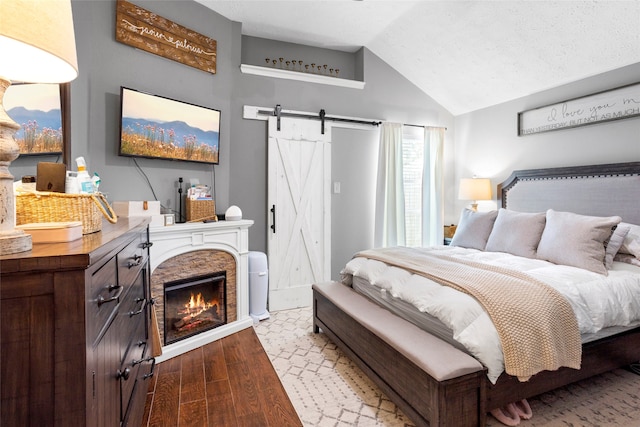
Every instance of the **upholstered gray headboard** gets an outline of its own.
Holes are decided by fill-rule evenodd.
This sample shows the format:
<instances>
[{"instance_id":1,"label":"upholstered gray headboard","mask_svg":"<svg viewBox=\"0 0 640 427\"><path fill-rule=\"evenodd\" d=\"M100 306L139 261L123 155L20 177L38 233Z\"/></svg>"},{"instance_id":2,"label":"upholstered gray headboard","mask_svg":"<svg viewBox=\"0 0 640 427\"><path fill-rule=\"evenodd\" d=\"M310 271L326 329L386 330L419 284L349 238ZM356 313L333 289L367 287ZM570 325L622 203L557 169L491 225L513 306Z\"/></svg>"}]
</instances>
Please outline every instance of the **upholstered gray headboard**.
<instances>
[{"instance_id":1,"label":"upholstered gray headboard","mask_svg":"<svg viewBox=\"0 0 640 427\"><path fill-rule=\"evenodd\" d=\"M513 172L509 178L498 186L498 200L502 207L523 212L541 212L551 209L559 211L568 211L585 215L602 216L620 215L625 222L640 224L640 162L623 163L559 168L523 170Z\"/></svg>"}]
</instances>

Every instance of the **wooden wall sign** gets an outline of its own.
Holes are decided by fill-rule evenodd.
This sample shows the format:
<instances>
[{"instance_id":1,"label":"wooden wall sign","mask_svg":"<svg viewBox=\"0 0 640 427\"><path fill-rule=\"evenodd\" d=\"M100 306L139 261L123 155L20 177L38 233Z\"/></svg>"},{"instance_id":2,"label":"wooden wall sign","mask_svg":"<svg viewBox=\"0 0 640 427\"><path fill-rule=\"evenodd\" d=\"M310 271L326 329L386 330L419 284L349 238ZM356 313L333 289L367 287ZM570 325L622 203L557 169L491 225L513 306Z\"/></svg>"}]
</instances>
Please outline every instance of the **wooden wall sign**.
<instances>
[{"instance_id":1,"label":"wooden wall sign","mask_svg":"<svg viewBox=\"0 0 640 427\"><path fill-rule=\"evenodd\" d=\"M193 31L124 0L118 0L116 14L116 40L120 42L134 47L181 63L211 73L216 74L216 57L217 41Z\"/></svg>"}]
</instances>

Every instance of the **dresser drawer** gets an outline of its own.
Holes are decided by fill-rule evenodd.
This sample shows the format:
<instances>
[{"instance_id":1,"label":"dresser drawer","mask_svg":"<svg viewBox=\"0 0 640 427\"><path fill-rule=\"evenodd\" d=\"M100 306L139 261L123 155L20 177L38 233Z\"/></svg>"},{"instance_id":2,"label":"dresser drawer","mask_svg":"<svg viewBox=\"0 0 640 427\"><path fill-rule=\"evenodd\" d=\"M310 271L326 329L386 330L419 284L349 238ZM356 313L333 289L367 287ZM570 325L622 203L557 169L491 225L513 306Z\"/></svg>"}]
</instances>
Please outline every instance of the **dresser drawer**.
<instances>
[{"instance_id":1,"label":"dresser drawer","mask_svg":"<svg viewBox=\"0 0 640 427\"><path fill-rule=\"evenodd\" d=\"M128 410L135 387L145 387L139 383L149 371L150 360L146 360L148 344L147 335L147 319L149 311L148 301L145 297L145 270L140 272L124 295L118 311L117 319L114 324L118 331L121 359L120 392L121 405L123 416Z\"/></svg>"},{"instance_id":2,"label":"dresser drawer","mask_svg":"<svg viewBox=\"0 0 640 427\"><path fill-rule=\"evenodd\" d=\"M147 261L146 238L146 234L142 233L139 233L134 240L130 243L117 255L118 269L118 281L126 288L131 284Z\"/></svg>"},{"instance_id":3,"label":"dresser drawer","mask_svg":"<svg viewBox=\"0 0 640 427\"><path fill-rule=\"evenodd\" d=\"M145 357L144 357L147 346L147 343L144 334L144 326L140 324L136 331L136 337L132 340L127 352L126 352L122 366L122 370L129 370L129 376L127 380L122 379L121 386L121 402L123 413L126 412L133 390L134 384L141 376L140 372L146 372L147 368L141 368L142 365L146 365Z\"/></svg>"},{"instance_id":4,"label":"dresser drawer","mask_svg":"<svg viewBox=\"0 0 640 427\"><path fill-rule=\"evenodd\" d=\"M124 289L118 284L116 272L117 270L116 258L114 257L97 270L91 276L90 293L88 303L88 324L89 338L90 342L96 342L103 334L110 320L118 308L120 298Z\"/></svg>"},{"instance_id":5,"label":"dresser drawer","mask_svg":"<svg viewBox=\"0 0 640 427\"><path fill-rule=\"evenodd\" d=\"M136 346L138 341L145 340L145 337L139 338L139 327L146 328L146 318L149 310L148 301L145 297L144 286L144 281L145 277L144 272L141 272L131 286L129 291L125 295L118 311L118 321L117 325L121 339L121 354L124 362L126 355L130 350L131 346Z\"/></svg>"},{"instance_id":6,"label":"dresser drawer","mask_svg":"<svg viewBox=\"0 0 640 427\"><path fill-rule=\"evenodd\" d=\"M130 375L127 381L121 381L121 406L124 418L123 421L126 426L131 419L131 407L133 402L140 400L144 400L148 386L147 382L151 377L155 368L155 359L149 356L149 346L143 321L138 326L135 332L123 363L123 369L130 369ZM137 420L137 427L139 424L139 416L137 415L132 418Z\"/></svg>"}]
</instances>

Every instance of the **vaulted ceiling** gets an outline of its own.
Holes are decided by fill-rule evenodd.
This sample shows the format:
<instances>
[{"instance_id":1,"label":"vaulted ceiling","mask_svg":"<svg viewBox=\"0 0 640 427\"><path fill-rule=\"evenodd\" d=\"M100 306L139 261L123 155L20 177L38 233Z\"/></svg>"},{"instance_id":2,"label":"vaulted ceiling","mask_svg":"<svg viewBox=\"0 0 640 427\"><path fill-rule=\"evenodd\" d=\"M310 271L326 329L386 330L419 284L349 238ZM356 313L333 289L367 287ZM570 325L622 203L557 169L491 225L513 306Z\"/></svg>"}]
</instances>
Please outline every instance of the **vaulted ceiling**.
<instances>
[{"instance_id":1,"label":"vaulted ceiling","mask_svg":"<svg viewBox=\"0 0 640 427\"><path fill-rule=\"evenodd\" d=\"M378 56L456 116L624 66L640 62L640 0L553 1L434 1L334 0L244 1L196 0L204 5L233 21L241 22L244 35L352 52L364 46Z\"/></svg>"}]
</instances>

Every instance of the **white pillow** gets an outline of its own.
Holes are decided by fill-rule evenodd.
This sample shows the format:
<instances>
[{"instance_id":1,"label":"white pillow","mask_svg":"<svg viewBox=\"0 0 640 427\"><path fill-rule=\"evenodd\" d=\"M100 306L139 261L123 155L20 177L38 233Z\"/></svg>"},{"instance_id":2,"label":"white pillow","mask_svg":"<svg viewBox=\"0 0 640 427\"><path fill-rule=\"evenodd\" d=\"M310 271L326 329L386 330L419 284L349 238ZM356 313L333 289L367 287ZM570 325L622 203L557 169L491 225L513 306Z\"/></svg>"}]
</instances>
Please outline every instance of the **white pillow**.
<instances>
[{"instance_id":1,"label":"white pillow","mask_svg":"<svg viewBox=\"0 0 640 427\"><path fill-rule=\"evenodd\" d=\"M545 212L537 213L528 213L518 212L501 208L499 211L486 245L485 250L495 252L504 252L519 256L531 258L535 258L538 245L545 226L546 216Z\"/></svg>"},{"instance_id":2,"label":"white pillow","mask_svg":"<svg viewBox=\"0 0 640 427\"><path fill-rule=\"evenodd\" d=\"M497 211L481 212L476 212L469 209L464 209L461 214L458 226L450 244L452 246L457 246L484 250L498 213Z\"/></svg>"},{"instance_id":3,"label":"white pillow","mask_svg":"<svg viewBox=\"0 0 640 427\"><path fill-rule=\"evenodd\" d=\"M551 209L546 212L546 224L537 251L537 257L557 264L574 266L605 275L608 273L604 263L605 255L604 243L612 234L612 228L620 223L621 219L619 216L607 217L595 217L566 212L558 212Z\"/></svg>"},{"instance_id":4,"label":"white pillow","mask_svg":"<svg viewBox=\"0 0 640 427\"><path fill-rule=\"evenodd\" d=\"M615 255L617 254L623 243L631 227L627 224L621 223L617 225L617 226L608 241L605 241L605 268L610 269L613 263Z\"/></svg>"},{"instance_id":5,"label":"white pillow","mask_svg":"<svg viewBox=\"0 0 640 427\"><path fill-rule=\"evenodd\" d=\"M632 224L624 223L619 224L624 225L631 227L625 238L622 245L619 250L619 253L624 254L628 254L633 255L636 259L640 260L640 226Z\"/></svg>"},{"instance_id":6,"label":"white pillow","mask_svg":"<svg viewBox=\"0 0 640 427\"><path fill-rule=\"evenodd\" d=\"M614 261L618 262L622 262L640 267L640 260L629 254L625 254L619 253L614 256Z\"/></svg>"}]
</instances>

